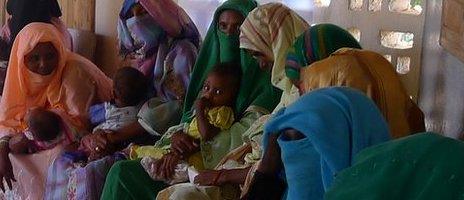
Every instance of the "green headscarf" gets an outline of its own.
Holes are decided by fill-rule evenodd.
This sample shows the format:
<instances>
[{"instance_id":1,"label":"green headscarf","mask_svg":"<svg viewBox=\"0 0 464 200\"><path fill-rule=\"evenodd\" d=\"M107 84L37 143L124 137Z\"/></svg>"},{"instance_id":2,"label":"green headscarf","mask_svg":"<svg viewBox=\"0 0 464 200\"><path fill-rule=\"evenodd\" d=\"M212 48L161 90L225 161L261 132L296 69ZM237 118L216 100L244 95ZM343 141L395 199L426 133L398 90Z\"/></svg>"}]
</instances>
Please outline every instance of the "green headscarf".
<instances>
[{"instance_id":1,"label":"green headscarf","mask_svg":"<svg viewBox=\"0 0 464 200\"><path fill-rule=\"evenodd\" d=\"M289 51L287 55L286 70L286 76L292 80L299 80L299 69L307 66L314 62L319 61L326 58L339 49L344 47L351 48L361 49L361 47L357 40L346 30L334 24L318 24L312 26L297 38L293 46Z\"/></svg>"},{"instance_id":2,"label":"green headscarf","mask_svg":"<svg viewBox=\"0 0 464 200\"><path fill-rule=\"evenodd\" d=\"M464 195L464 144L463 142L432 133L422 133L385 143L365 150L359 153L355 158L355 162L352 167L348 168L337 175L332 186L325 196L325 200L348 200L367 199L371 200L394 199L415 199L419 200L428 199L463 199Z\"/></svg>"},{"instance_id":3,"label":"green headscarf","mask_svg":"<svg viewBox=\"0 0 464 200\"><path fill-rule=\"evenodd\" d=\"M184 104L182 119L182 122L189 122L191 119L193 111L192 107L198 95L202 88L204 80L206 79L208 72L212 69L214 65L222 62L239 61L240 57L239 52L240 54L238 35L234 36L228 36L220 31L218 27L218 21L221 13L226 10L232 10L237 11L242 14L245 18L251 10L253 10L257 5L256 0L229 0L222 4L215 12L213 21L210 26L207 34L194 67ZM248 75L243 70L243 79L246 79ZM239 100L244 97L238 96Z\"/></svg>"}]
</instances>

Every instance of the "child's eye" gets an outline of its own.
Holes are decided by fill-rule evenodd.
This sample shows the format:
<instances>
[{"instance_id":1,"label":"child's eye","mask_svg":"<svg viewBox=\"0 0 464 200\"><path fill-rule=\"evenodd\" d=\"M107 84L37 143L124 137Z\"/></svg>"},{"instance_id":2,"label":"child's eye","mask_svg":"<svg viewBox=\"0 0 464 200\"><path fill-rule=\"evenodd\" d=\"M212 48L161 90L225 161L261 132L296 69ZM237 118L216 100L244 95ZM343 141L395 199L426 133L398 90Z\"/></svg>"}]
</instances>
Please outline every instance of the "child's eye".
<instances>
[{"instance_id":1,"label":"child's eye","mask_svg":"<svg viewBox=\"0 0 464 200\"><path fill-rule=\"evenodd\" d=\"M222 93L222 91L218 89L213 92L217 95L218 95Z\"/></svg>"},{"instance_id":2,"label":"child's eye","mask_svg":"<svg viewBox=\"0 0 464 200\"><path fill-rule=\"evenodd\" d=\"M207 91L208 89L209 91L209 86L204 86L203 90Z\"/></svg>"}]
</instances>

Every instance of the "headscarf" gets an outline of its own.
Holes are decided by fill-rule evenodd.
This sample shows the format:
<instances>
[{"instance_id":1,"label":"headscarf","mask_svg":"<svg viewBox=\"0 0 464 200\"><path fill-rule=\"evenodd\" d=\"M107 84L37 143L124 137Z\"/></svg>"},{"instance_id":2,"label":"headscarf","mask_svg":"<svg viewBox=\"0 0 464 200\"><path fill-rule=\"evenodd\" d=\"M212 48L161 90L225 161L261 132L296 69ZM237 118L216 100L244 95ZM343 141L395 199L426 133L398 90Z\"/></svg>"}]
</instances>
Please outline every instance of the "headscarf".
<instances>
[{"instance_id":1,"label":"headscarf","mask_svg":"<svg viewBox=\"0 0 464 200\"><path fill-rule=\"evenodd\" d=\"M339 173L330 189L325 195L325 199L330 200L342 199L346 200L369 199L373 200L380 199L462 199L464 195L464 173L463 169L464 163L464 143L460 141L428 132L430 133L423 133L392 141L367 149L359 153L356 157L353 166Z\"/></svg>"},{"instance_id":2,"label":"headscarf","mask_svg":"<svg viewBox=\"0 0 464 200\"><path fill-rule=\"evenodd\" d=\"M263 144L267 145L270 134L276 134L291 128L300 132L306 137L299 140L290 141L284 140L281 135L278 139L288 188L287 199L322 199L324 193L332 183L334 177L339 171L352 165L354 156L363 149L376 144L389 140L389 134L388 127L380 112L373 102L363 94L353 89L341 87L336 87L316 90L303 96L293 104L281 110L266 124Z\"/></svg>"},{"instance_id":3,"label":"headscarf","mask_svg":"<svg viewBox=\"0 0 464 200\"><path fill-rule=\"evenodd\" d=\"M221 13L226 10L232 10L237 11L246 17L250 11L256 7L257 3L253 0L229 0L222 4L215 12L213 21L210 26L193 71L191 79L192 84L189 85L184 105L182 121L187 122L191 120L193 111L192 106L202 88L204 80L205 80L209 71L213 68L215 64L234 60L238 63L240 61L242 69L242 82L237 100L236 113L240 114L250 105L258 106L267 110L272 110L275 106L279 96L280 92L274 89L269 82L270 75L266 72L260 70L256 61L247 53L243 50L238 50L240 44L236 43L237 52L241 52L238 56L230 52L231 47L227 48L221 47L225 44L218 27L218 21ZM229 51L221 51L221 49L229 49Z\"/></svg>"},{"instance_id":4,"label":"headscarf","mask_svg":"<svg viewBox=\"0 0 464 200\"><path fill-rule=\"evenodd\" d=\"M340 27L333 24L318 24L312 26L297 38L292 48L288 51L285 71L288 78L292 80L299 80L299 72L301 68L309 65L314 62L327 58L334 52L343 47L361 49L361 47L357 40L347 31Z\"/></svg>"},{"instance_id":5,"label":"headscarf","mask_svg":"<svg viewBox=\"0 0 464 200\"><path fill-rule=\"evenodd\" d=\"M355 88L363 92L375 102L388 123L391 131L392 137L396 138L406 136L415 133L425 131L424 118L422 111L418 107L409 97L399 77L391 64L380 54L370 51L351 49L345 48L339 50L326 59L316 62L301 70L301 78L302 82L301 89L307 92L320 88L334 86L345 86Z\"/></svg>"},{"instance_id":6,"label":"headscarf","mask_svg":"<svg viewBox=\"0 0 464 200\"><path fill-rule=\"evenodd\" d=\"M112 93L112 81L103 74L94 64L82 57L69 51L65 48L59 32L53 25L42 23L31 23L24 28L18 35L13 44L12 53L10 57L3 94L0 105L0 135L15 133L25 128L23 122L25 114L29 108L36 107L44 107L50 109L54 108L63 110L73 121L73 125L80 128L85 128L87 124L87 112L91 103L96 100L106 101L111 99ZM55 70L49 75L44 76L31 72L25 65L24 58L38 43L51 42L58 52L59 62Z\"/></svg>"},{"instance_id":7,"label":"headscarf","mask_svg":"<svg viewBox=\"0 0 464 200\"><path fill-rule=\"evenodd\" d=\"M309 26L303 18L287 7L279 3L269 3L258 7L251 12L245 20L241 27L240 44L241 48L247 49L259 52L263 54L274 61L271 80L273 85L284 91L289 91L292 85L288 79L285 79L285 73L284 73L287 51L293 44L298 36L300 36Z\"/></svg>"},{"instance_id":8,"label":"headscarf","mask_svg":"<svg viewBox=\"0 0 464 200\"><path fill-rule=\"evenodd\" d=\"M9 23L11 34L11 41L15 41L14 40L23 27L30 23L35 22L40 22L51 23L52 16L58 18L62 15L60 7L57 1L58 0L8 0L7 5L7 12L11 15L11 19Z\"/></svg>"}]
</instances>

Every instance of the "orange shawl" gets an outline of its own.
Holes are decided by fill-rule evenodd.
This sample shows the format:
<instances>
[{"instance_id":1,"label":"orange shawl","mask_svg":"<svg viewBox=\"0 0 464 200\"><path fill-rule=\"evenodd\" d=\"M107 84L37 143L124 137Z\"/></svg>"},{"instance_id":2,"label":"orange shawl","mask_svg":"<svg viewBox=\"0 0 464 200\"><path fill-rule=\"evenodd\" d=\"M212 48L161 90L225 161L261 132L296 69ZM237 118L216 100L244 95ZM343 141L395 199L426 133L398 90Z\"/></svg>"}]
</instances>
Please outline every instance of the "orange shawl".
<instances>
[{"instance_id":1,"label":"orange shawl","mask_svg":"<svg viewBox=\"0 0 464 200\"><path fill-rule=\"evenodd\" d=\"M66 113L70 123L80 130L86 128L88 124L88 118L87 114L89 106L96 101L106 101L111 99L112 95L112 81L101 71L96 66L86 59L69 51L65 46L59 31L53 25L42 23L31 23L25 27L18 35L13 45L9 62L3 95L0 105L0 137L20 132L24 130L24 116L28 109L34 107L44 107L48 109L59 109ZM50 75L44 76L32 72L24 65L24 58L38 43L51 42L58 52L59 58L59 63L55 70Z\"/></svg>"}]
</instances>

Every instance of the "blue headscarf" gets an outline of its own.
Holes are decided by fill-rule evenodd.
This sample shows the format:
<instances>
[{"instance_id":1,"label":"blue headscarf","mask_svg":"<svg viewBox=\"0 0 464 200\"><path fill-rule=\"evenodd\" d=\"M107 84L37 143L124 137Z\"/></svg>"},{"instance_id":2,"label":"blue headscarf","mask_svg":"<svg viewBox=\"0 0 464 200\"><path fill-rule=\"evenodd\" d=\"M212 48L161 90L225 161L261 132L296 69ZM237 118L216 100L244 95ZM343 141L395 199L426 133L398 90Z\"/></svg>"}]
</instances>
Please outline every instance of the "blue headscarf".
<instances>
[{"instance_id":1,"label":"blue headscarf","mask_svg":"<svg viewBox=\"0 0 464 200\"><path fill-rule=\"evenodd\" d=\"M271 134L277 134L287 129L294 129L302 133L305 137L304 139L289 141L283 140L282 135L278 139L278 143L281 149L281 155L285 170L286 179L288 186L287 199L322 199L325 191L331 184L336 173L352 164L354 156L363 149L390 139L388 126L377 106L370 99L360 92L346 87L333 87L316 90L303 96L293 104L279 111L265 126L264 145L266 145Z\"/></svg>"}]
</instances>

